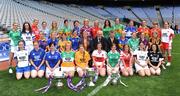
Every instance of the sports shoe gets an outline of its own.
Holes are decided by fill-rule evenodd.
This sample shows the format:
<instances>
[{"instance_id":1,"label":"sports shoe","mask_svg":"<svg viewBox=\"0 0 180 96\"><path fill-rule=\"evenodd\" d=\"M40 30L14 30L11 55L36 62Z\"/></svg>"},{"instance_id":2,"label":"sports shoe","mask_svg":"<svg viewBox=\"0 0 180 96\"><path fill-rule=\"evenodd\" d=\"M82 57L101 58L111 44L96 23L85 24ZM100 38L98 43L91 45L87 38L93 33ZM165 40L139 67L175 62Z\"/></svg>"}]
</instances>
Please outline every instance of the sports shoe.
<instances>
[{"instance_id":1,"label":"sports shoe","mask_svg":"<svg viewBox=\"0 0 180 96\"><path fill-rule=\"evenodd\" d=\"M170 66L171 64L169 61L166 65L166 66Z\"/></svg>"}]
</instances>

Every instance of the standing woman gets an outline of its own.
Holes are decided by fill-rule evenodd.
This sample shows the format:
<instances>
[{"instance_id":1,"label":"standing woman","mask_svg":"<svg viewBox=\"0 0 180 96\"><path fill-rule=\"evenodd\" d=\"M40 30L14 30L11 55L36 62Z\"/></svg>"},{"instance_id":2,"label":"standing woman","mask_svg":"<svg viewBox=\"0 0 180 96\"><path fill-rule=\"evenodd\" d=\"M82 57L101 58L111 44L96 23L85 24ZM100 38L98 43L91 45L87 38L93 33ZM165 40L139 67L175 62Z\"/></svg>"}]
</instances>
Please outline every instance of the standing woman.
<instances>
[{"instance_id":1,"label":"standing woman","mask_svg":"<svg viewBox=\"0 0 180 96\"><path fill-rule=\"evenodd\" d=\"M86 75L85 71L87 67L88 69L88 65L90 58L91 60L89 53L86 51L85 50L82 44L79 46L79 50L75 53L75 61L76 67L79 77L82 77L85 73Z\"/></svg>"},{"instance_id":2,"label":"standing woman","mask_svg":"<svg viewBox=\"0 0 180 96\"><path fill-rule=\"evenodd\" d=\"M137 73L141 76L147 76L145 75L150 76L151 75L148 65L148 57L147 53L148 53L145 49L145 47L144 42L143 44L141 41L139 50L135 52L136 56L135 59L135 68Z\"/></svg>"},{"instance_id":3,"label":"standing woman","mask_svg":"<svg viewBox=\"0 0 180 96\"><path fill-rule=\"evenodd\" d=\"M109 36L109 34L112 29L111 23L110 20L105 20L103 30L103 36L106 38L110 37Z\"/></svg>"},{"instance_id":4,"label":"standing woman","mask_svg":"<svg viewBox=\"0 0 180 96\"><path fill-rule=\"evenodd\" d=\"M57 38L58 37L59 37L58 31L59 33L58 27L58 23L56 21L52 21L51 25L50 34L50 36L52 32L55 32ZM61 31L60 32L61 34Z\"/></svg>"},{"instance_id":5,"label":"standing woman","mask_svg":"<svg viewBox=\"0 0 180 96\"><path fill-rule=\"evenodd\" d=\"M38 29L39 20L38 19L34 19L33 22L31 29L32 28L33 35L35 36L35 40L39 40L39 27Z\"/></svg>"},{"instance_id":6,"label":"standing woman","mask_svg":"<svg viewBox=\"0 0 180 96\"><path fill-rule=\"evenodd\" d=\"M12 65L12 61L14 57L14 53L17 49L18 45L18 43L21 39L21 33L18 29L18 24L17 23L13 23L13 27L11 31L9 33L10 43L11 49L10 47L11 51L10 49L9 61L10 67Z\"/></svg>"},{"instance_id":7,"label":"standing woman","mask_svg":"<svg viewBox=\"0 0 180 96\"><path fill-rule=\"evenodd\" d=\"M63 70L66 74L66 76L74 77L72 76L74 76L75 68L74 60L75 56L75 51L74 53L71 49L71 43L69 40L65 45L65 52L64 50L61 54L62 58L62 62L61 66L62 72Z\"/></svg>"},{"instance_id":8,"label":"standing woman","mask_svg":"<svg viewBox=\"0 0 180 96\"><path fill-rule=\"evenodd\" d=\"M123 48L123 50L121 52L121 62L122 60L121 64L120 68L121 66L122 75L127 77L128 76L132 76L133 74L133 67L132 69L133 65L133 56L130 51L130 47L128 45L124 45Z\"/></svg>"},{"instance_id":9,"label":"standing woman","mask_svg":"<svg viewBox=\"0 0 180 96\"><path fill-rule=\"evenodd\" d=\"M133 34L132 32L132 39L131 37L128 41L128 44L132 53L134 53L134 51L138 50L139 46L139 38L137 38L137 35L135 31Z\"/></svg>"},{"instance_id":10,"label":"standing woman","mask_svg":"<svg viewBox=\"0 0 180 96\"><path fill-rule=\"evenodd\" d=\"M31 23L26 22L23 24L22 33L22 37L25 42L26 46L25 45L26 48L29 52L30 53L33 48L33 41L32 30L30 24Z\"/></svg>"},{"instance_id":11,"label":"standing woman","mask_svg":"<svg viewBox=\"0 0 180 96\"><path fill-rule=\"evenodd\" d=\"M62 32L66 34L68 41L71 35L71 30L68 24L68 20L66 20L68 19L64 20L64 25L61 30Z\"/></svg>"},{"instance_id":12,"label":"standing woman","mask_svg":"<svg viewBox=\"0 0 180 96\"><path fill-rule=\"evenodd\" d=\"M107 57L107 71L108 75L111 75L112 73L113 70L115 73L119 73L120 64L119 66L120 62L120 53L116 50L116 46L114 43L111 47L111 50L108 52Z\"/></svg>"},{"instance_id":13,"label":"standing woman","mask_svg":"<svg viewBox=\"0 0 180 96\"><path fill-rule=\"evenodd\" d=\"M39 46L39 42L38 41L34 41L33 45L34 43L34 48L30 53L29 60L30 58L31 68L31 76L32 78L36 78L37 76L41 78L44 76L45 66L44 61L45 51L41 48Z\"/></svg>"},{"instance_id":14,"label":"standing woman","mask_svg":"<svg viewBox=\"0 0 180 96\"><path fill-rule=\"evenodd\" d=\"M171 64L171 57L172 43L174 36L174 32L170 27L168 22L164 22L164 27L161 31L161 37L162 49L161 47L162 51L162 52L165 58L167 58L167 62L166 66L170 66Z\"/></svg>"},{"instance_id":15,"label":"standing woman","mask_svg":"<svg viewBox=\"0 0 180 96\"><path fill-rule=\"evenodd\" d=\"M105 62L107 58L107 54L106 51L102 50L102 44L100 43L97 44L97 49L93 51L92 55L93 61L93 65L96 69L98 73L98 75L105 76L106 74L106 67L104 66L106 66Z\"/></svg>"},{"instance_id":16,"label":"standing woman","mask_svg":"<svg viewBox=\"0 0 180 96\"><path fill-rule=\"evenodd\" d=\"M29 79L30 75L30 71L29 58L28 60L29 55L27 50L25 50L24 46L25 48L25 42L22 40L20 40L18 44L18 49L15 53L16 57L17 55L17 59L16 74L16 79L19 80L23 77L23 74L25 78L28 79Z\"/></svg>"},{"instance_id":17,"label":"standing woman","mask_svg":"<svg viewBox=\"0 0 180 96\"><path fill-rule=\"evenodd\" d=\"M85 50L91 53L92 51L90 47L90 38L88 38L88 34L85 30L83 33L82 31L82 37L80 42L84 47Z\"/></svg>"},{"instance_id":18,"label":"standing woman","mask_svg":"<svg viewBox=\"0 0 180 96\"><path fill-rule=\"evenodd\" d=\"M59 67L61 59L61 56L59 52L55 50L55 45L52 41L49 45L50 49L50 51L46 53L45 58L45 62L47 67L46 68L46 78L48 78L53 75L55 75L59 73Z\"/></svg>"},{"instance_id":19,"label":"standing woman","mask_svg":"<svg viewBox=\"0 0 180 96\"><path fill-rule=\"evenodd\" d=\"M157 44L153 44L151 47L150 51L148 52L148 56L149 60L148 58L148 63L150 67L150 70L152 75L160 75L161 71L160 66L162 65L162 61L163 59L162 55L159 51L158 46Z\"/></svg>"},{"instance_id":20,"label":"standing woman","mask_svg":"<svg viewBox=\"0 0 180 96\"><path fill-rule=\"evenodd\" d=\"M69 40L71 41L72 45L72 49L73 51L77 51L79 47L80 41L80 37L78 36L76 31L75 30L72 34L72 35Z\"/></svg>"}]
</instances>

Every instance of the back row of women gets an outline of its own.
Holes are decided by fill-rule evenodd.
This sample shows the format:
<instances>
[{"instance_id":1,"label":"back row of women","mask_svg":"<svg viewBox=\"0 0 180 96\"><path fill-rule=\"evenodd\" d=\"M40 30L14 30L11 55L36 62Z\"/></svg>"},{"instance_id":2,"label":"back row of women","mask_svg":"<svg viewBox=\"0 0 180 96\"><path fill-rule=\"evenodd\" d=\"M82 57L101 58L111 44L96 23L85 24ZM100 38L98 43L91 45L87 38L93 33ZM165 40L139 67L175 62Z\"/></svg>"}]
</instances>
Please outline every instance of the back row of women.
<instances>
[{"instance_id":1,"label":"back row of women","mask_svg":"<svg viewBox=\"0 0 180 96\"><path fill-rule=\"evenodd\" d=\"M18 30L18 24L14 22L12 30L9 33L11 49L10 56L10 66L12 63L13 57L17 57L16 77L19 81L23 76L27 79L31 76L32 78L39 77L43 77L45 73L47 79L51 74L58 74L59 70L65 72L67 76L73 77L76 71L81 78L86 73L85 68L92 67L96 69L99 75L104 76L107 74L110 75L113 71L121 73L125 76L132 76L135 71L141 76L160 75L161 71L160 67L163 66L165 68L163 64L167 66L171 66L171 60L172 40L174 37L174 32L169 26L169 22L164 22L164 28L159 28L158 23L153 21L153 26L151 29L147 27L145 19L142 23L138 28L135 27L133 21L130 21L126 27L120 23L120 19L116 18L115 21L115 25L111 27L111 23L109 20L105 20L103 29L100 27L98 20L94 21L94 26L90 28L88 19L85 19L83 23L84 24L82 28L79 27L79 21L73 21L74 28L70 29L68 20L64 20L64 27L59 29L56 21L53 21L52 24L51 29L47 28L47 24L44 20L42 23L42 29L38 28L39 21L36 19L34 20L32 25L26 21L23 25L22 31Z\"/></svg>"}]
</instances>

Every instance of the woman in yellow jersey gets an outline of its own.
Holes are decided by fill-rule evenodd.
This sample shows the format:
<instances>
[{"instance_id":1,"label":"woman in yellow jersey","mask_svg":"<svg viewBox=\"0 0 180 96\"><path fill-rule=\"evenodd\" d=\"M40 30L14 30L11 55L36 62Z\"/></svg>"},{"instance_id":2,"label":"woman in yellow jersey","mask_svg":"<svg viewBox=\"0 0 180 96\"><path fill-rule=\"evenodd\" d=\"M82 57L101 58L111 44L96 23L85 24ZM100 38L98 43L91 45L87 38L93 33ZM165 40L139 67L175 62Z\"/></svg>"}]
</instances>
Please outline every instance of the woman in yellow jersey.
<instances>
[{"instance_id":1,"label":"woman in yellow jersey","mask_svg":"<svg viewBox=\"0 0 180 96\"><path fill-rule=\"evenodd\" d=\"M65 50L65 46L67 42L68 42L67 37L65 33L64 34L63 32L62 37L59 41L58 43L59 51L62 52ZM71 42L70 41L70 43L71 43Z\"/></svg>"},{"instance_id":2,"label":"woman in yellow jersey","mask_svg":"<svg viewBox=\"0 0 180 96\"><path fill-rule=\"evenodd\" d=\"M62 60L61 69L64 73L65 71L66 76L74 77L72 76L74 76L75 66L74 62L75 54L76 53L71 50L71 43L69 40L65 45L65 51L62 51L61 56L62 56Z\"/></svg>"},{"instance_id":3,"label":"woman in yellow jersey","mask_svg":"<svg viewBox=\"0 0 180 96\"><path fill-rule=\"evenodd\" d=\"M85 50L82 44L79 46L79 50L75 53L75 57L76 69L80 78L81 76L82 78L83 74L85 74L85 69L88 68L88 63L90 59L90 56L88 52L86 51Z\"/></svg>"}]
</instances>

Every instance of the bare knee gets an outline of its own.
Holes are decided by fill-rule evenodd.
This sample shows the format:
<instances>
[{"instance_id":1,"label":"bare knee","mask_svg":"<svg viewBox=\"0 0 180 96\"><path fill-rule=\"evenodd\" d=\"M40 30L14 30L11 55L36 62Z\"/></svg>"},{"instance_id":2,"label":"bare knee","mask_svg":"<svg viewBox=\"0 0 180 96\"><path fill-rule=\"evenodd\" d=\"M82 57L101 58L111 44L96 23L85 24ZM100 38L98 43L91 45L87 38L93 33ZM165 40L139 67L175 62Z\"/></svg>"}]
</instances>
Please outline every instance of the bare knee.
<instances>
[{"instance_id":1,"label":"bare knee","mask_svg":"<svg viewBox=\"0 0 180 96\"><path fill-rule=\"evenodd\" d=\"M141 70L137 73L141 76L144 77L145 76L145 72L142 70Z\"/></svg>"}]
</instances>

